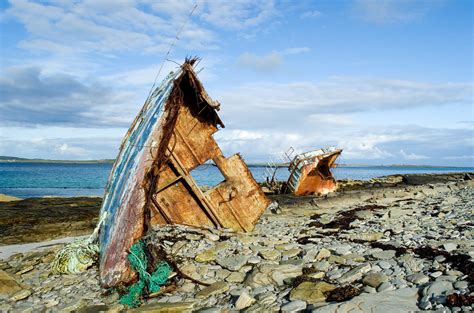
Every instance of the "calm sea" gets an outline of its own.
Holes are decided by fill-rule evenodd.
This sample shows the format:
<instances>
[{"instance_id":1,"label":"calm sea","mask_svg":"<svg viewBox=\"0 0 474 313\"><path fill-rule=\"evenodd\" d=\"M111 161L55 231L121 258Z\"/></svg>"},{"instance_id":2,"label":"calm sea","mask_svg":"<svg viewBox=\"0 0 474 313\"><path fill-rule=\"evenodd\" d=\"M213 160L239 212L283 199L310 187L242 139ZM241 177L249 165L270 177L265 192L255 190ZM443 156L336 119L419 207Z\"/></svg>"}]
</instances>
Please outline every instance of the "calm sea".
<instances>
[{"instance_id":1,"label":"calm sea","mask_svg":"<svg viewBox=\"0 0 474 313\"><path fill-rule=\"evenodd\" d=\"M22 198L50 196L102 196L112 164L85 164L7 163L0 163L0 194L6 194ZM339 167L332 170L337 179L367 179L394 174L417 173L434 173L474 171L473 167L460 168L450 167L391 167L368 166L364 167ZM217 168L211 165L204 165L192 171L192 175L199 185L213 186L224 179ZM256 181L263 181L265 176L265 167L249 167ZM286 180L289 174L286 168L278 168L277 173L278 180Z\"/></svg>"}]
</instances>

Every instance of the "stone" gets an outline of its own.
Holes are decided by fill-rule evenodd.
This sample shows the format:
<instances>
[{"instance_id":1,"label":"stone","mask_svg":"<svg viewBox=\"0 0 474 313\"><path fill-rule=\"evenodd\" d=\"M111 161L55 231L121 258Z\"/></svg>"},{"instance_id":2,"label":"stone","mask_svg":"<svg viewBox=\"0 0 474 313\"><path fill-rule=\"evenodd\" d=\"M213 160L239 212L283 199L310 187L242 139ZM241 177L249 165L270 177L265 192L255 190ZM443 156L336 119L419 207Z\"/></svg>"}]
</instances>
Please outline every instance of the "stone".
<instances>
[{"instance_id":1,"label":"stone","mask_svg":"<svg viewBox=\"0 0 474 313\"><path fill-rule=\"evenodd\" d=\"M385 274L381 273L369 273L363 278L362 282L366 285L371 287L376 288L381 284L388 281L388 277Z\"/></svg>"},{"instance_id":2,"label":"stone","mask_svg":"<svg viewBox=\"0 0 474 313\"><path fill-rule=\"evenodd\" d=\"M261 262L261 258L258 256L253 256L251 257L246 261L250 264L257 264Z\"/></svg>"},{"instance_id":3,"label":"stone","mask_svg":"<svg viewBox=\"0 0 474 313\"><path fill-rule=\"evenodd\" d=\"M216 258L215 262L224 268L225 268L232 271L237 271L241 268L247 263L248 257L249 256L239 255L234 255L236 256L226 257L220 257Z\"/></svg>"},{"instance_id":4,"label":"stone","mask_svg":"<svg viewBox=\"0 0 474 313\"><path fill-rule=\"evenodd\" d=\"M372 212L368 210L365 210L361 211L356 211L354 215L360 219L369 219L373 217L373 212Z\"/></svg>"},{"instance_id":5,"label":"stone","mask_svg":"<svg viewBox=\"0 0 474 313\"><path fill-rule=\"evenodd\" d=\"M320 302L324 302L327 297L323 294L336 288L337 287L333 285L325 282L311 282L307 281L303 282L291 291L290 296L290 300L302 300L306 301L306 303L310 304L314 304Z\"/></svg>"},{"instance_id":6,"label":"stone","mask_svg":"<svg viewBox=\"0 0 474 313\"><path fill-rule=\"evenodd\" d=\"M428 310L432 308L432 305L430 301L420 301L418 305L419 308L423 310Z\"/></svg>"},{"instance_id":7,"label":"stone","mask_svg":"<svg viewBox=\"0 0 474 313\"><path fill-rule=\"evenodd\" d=\"M236 283L240 283L244 281L246 276L244 273L238 272L232 272L225 280L228 282Z\"/></svg>"},{"instance_id":8,"label":"stone","mask_svg":"<svg viewBox=\"0 0 474 313\"><path fill-rule=\"evenodd\" d=\"M297 265L290 264L280 265L272 265L262 264L257 267L247 276L245 280L245 284L253 288L256 288L260 286L276 284L280 286L284 284L284 280L302 275L302 267Z\"/></svg>"},{"instance_id":9,"label":"stone","mask_svg":"<svg viewBox=\"0 0 474 313\"><path fill-rule=\"evenodd\" d=\"M380 261L377 263L380 268L384 269L388 269L392 267L390 263L386 261L382 260L383 261Z\"/></svg>"},{"instance_id":10,"label":"stone","mask_svg":"<svg viewBox=\"0 0 474 313\"><path fill-rule=\"evenodd\" d=\"M256 298L261 305L268 306L276 302L277 298L277 297L274 293L270 292L265 292L257 295Z\"/></svg>"},{"instance_id":11,"label":"stone","mask_svg":"<svg viewBox=\"0 0 474 313\"><path fill-rule=\"evenodd\" d=\"M315 258L315 261L320 261L327 258L331 256L331 252L327 249L326 248L322 248L318 253Z\"/></svg>"},{"instance_id":12,"label":"stone","mask_svg":"<svg viewBox=\"0 0 474 313\"><path fill-rule=\"evenodd\" d=\"M333 252L337 255L343 255L351 253L351 245L347 244L339 244L327 248Z\"/></svg>"},{"instance_id":13,"label":"stone","mask_svg":"<svg viewBox=\"0 0 474 313\"><path fill-rule=\"evenodd\" d=\"M315 273L308 274L307 277L309 277L315 279L320 279L324 277L325 276L325 272L313 272Z\"/></svg>"},{"instance_id":14,"label":"stone","mask_svg":"<svg viewBox=\"0 0 474 313\"><path fill-rule=\"evenodd\" d=\"M183 273L195 279L200 280L201 278L197 270L195 265L191 263L186 263L188 264L183 265L180 269Z\"/></svg>"},{"instance_id":15,"label":"stone","mask_svg":"<svg viewBox=\"0 0 474 313\"><path fill-rule=\"evenodd\" d=\"M16 271L16 275L21 275L28 272L33 270L34 268L34 266L32 265L28 265L18 271L17 273Z\"/></svg>"},{"instance_id":16,"label":"stone","mask_svg":"<svg viewBox=\"0 0 474 313\"><path fill-rule=\"evenodd\" d=\"M215 283L214 283L209 286L206 287L197 293L196 296L198 298L207 298L207 297L219 294L226 292L229 288L229 285L225 282L220 281Z\"/></svg>"},{"instance_id":17,"label":"stone","mask_svg":"<svg viewBox=\"0 0 474 313\"><path fill-rule=\"evenodd\" d=\"M344 237L350 240L356 240L367 241L371 242L372 241L376 241L380 240L384 236L382 232L367 232L365 233L353 233L345 235Z\"/></svg>"},{"instance_id":18,"label":"stone","mask_svg":"<svg viewBox=\"0 0 474 313\"><path fill-rule=\"evenodd\" d=\"M202 263L214 261L216 257L216 253L215 249L208 249L197 255L196 254L195 260Z\"/></svg>"},{"instance_id":19,"label":"stone","mask_svg":"<svg viewBox=\"0 0 474 313\"><path fill-rule=\"evenodd\" d=\"M371 267L368 263L356 267L343 274L338 280L340 284L345 284L353 282L362 278L363 274L369 271Z\"/></svg>"},{"instance_id":20,"label":"stone","mask_svg":"<svg viewBox=\"0 0 474 313\"><path fill-rule=\"evenodd\" d=\"M430 273L429 276L433 278L436 278L442 275L443 273L440 271L435 271L437 272Z\"/></svg>"},{"instance_id":21,"label":"stone","mask_svg":"<svg viewBox=\"0 0 474 313\"><path fill-rule=\"evenodd\" d=\"M2 270L0 270L0 295L10 296L19 291L23 289L21 287L18 283L13 277L6 272Z\"/></svg>"},{"instance_id":22,"label":"stone","mask_svg":"<svg viewBox=\"0 0 474 313\"><path fill-rule=\"evenodd\" d=\"M406 288L398 290L375 294L362 294L348 301L340 303L336 303L325 306L320 310L316 310L316 312L332 313L349 312L372 312L387 313L410 312L420 311L416 304L418 296L416 288Z\"/></svg>"},{"instance_id":23,"label":"stone","mask_svg":"<svg viewBox=\"0 0 474 313\"><path fill-rule=\"evenodd\" d=\"M456 250L457 248L457 244L455 243L445 243L444 242L443 247L447 252L451 252Z\"/></svg>"},{"instance_id":24,"label":"stone","mask_svg":"<svg viewBox=\"0 0 474 313\"><path fill-rule=\"evenodd\" d=\"M418 263L412 255L406 254L400 258L402 261L404 267L412 272L419 272L421 269Z\"/></svg>"},{"instance_id":25,"label":"stone","mask_svg":"<svg viewBox=\"0 0 474 313\"><path fill-rule=\"evenodd\" d=\"M396 288L389 282L384 282L378 286L377 291L377 292L381 292L393 290Z\"/></svg>"},{"instance_id":26,"label":"stone","mask_svg":"<svg viewBox=\"0 0 474 313\"><path fill-rule=\"evenodd\" d=\"M15 301L17 301L25 299L29 297L32 293L32 291L28 289L24 289L22 290L21 290L12 295L12 298L11 296L10 300Z\"/></svg>"},{"instance_id":27,"label":"stone","mask_svg":"<svg viewBox=\"0 0 474 313\"><path fill-rule=\"evenodd\" d=\"M188 313L193 312L193 308L194 304L193 302L176 302L172 303L158 302L151 302L153 303L148 303L139 307L139 308L132 310L127 310L127 312L142 312L165 313L181 313L179 312ZM92 312L94 311L89 311Z\"/></svg>"},{"instance_id":28,"label":"stone","mask_svg":"<svg viewBox=\"0 0 474 313\"><path fill-rule=\"evenodd\" d=\"M285 313L301 312L301 311L305 310L307 305L305 301L299 300L294 300L296 301L291 301L280 308L280 312Z\"/></svg>"},{"instance_id":29,"label":"stone","mask_svg":"<svg viewBox=\"0 0 474 313\"><path fill-rule=\"evenodd\" d=\"M451 282L447 281L435 281L429 285L424 288L423 287L422 294L423 296L427 295L429 296L433 295L437 296L438 295L445 294L450 291L453 290L453 285Z\"/></svg>"},{"instance_id":30,"label":"stone","mask_svg":"<svg viewBox=\"0 0 474 313\"><path fill-rule=\"evenodd\" d=\"M457 289L467 289L469 287L469 283L466 281L458 281L454 283L454 288Z\"/></svg>"},{"instance_id":31,"label":"stone","mask_svg":"<svg viewBox=\"0 0 474 313\"><path fill-rule=\"evenodd\" d=\"M344 257L336 255L332 255L328 258L328 262L331 263L342 264L346 264L347 260Z\"/></svg>"},{"instance_id":32,"label":"stone","mask_svg":"<svg viewBox=\"0 0 474 313\"><path fill-rule=\"evenodd\" d=\"M249 295L247 291L243 291L238 298L235 303L235 309L240 310L244 309L252 305L256 300L252 297Z\"/></svg>"},{"instance_id":33,"label":"stone","mask_svg":"<svg viewBox=\"0 0 474 313\"><path fill-rule=\"evenodd\" d=\"M282 252L281 255L285 257L290 258L297 256L300 252L301 250L298 248L293 248Z\"/></svg>"},{"instance_id":34,"label":"stone","mask_svg":"<svg viewBox=\"0 0 474 313\"><path fill-rule=\"evenodd\" d=\"M437 276L436 281L446 281L453 282L457 281L458 276L448 275L442 275L438 277Z\"/></svg>"},{"instance_id":35,"label":"stone","mask_svg":"<svg viewBox=\"0 0 474 313\"><path fill-rule=\"evenodd\" d=\"M281 252L280 252L277 250L262 250L261 252L260 250L260 255L266 260L279 260L281 257Z\"/></svg>"},{"instance_id":36,"label":"stone","mask_svg":"<svg viewBox=\"0 0 474 313\"><path fill-rule=\"evenodd\" d=\"M312 266L317 270L322 271L327 271L329 269L330 265L331 264L327 261L321 261L316 263Z\"/></svg>"},{"instance_id":37,"label":"stone","mask_svg":"<svg viewBox=\"0 0 474 313\"><path fill-rule=\"evenodd\" d=\"M377 259L382 260L389 260L395 258L396 252L395 250L385 250L381 251L377 251L372 253L372 256Z\"/></svg>"},{"instance_id":38,"label":"stone","mask_svg":"<svg viewBox=\"0 0 474 313\"><path fill-rule=\"evenodd\" d=\"M413 283L417 285L426 283L429 281L429 277L425 275L422 273L415 273L417 274L408 275L406 278L406 280Z\"/></svg>"}]
</instances>

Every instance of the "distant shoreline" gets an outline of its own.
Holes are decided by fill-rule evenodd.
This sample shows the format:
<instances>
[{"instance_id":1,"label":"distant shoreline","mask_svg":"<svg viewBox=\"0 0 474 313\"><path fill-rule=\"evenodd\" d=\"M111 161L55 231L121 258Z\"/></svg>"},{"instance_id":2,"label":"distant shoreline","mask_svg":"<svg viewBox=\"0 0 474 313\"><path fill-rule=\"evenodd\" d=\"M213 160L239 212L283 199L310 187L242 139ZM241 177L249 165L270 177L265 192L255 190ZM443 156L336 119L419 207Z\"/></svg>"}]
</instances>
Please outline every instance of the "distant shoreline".
<instances>
[{"instance_id":1,"label":"distant shoreline","mask_svg":"<svg viewBox=\"0 0 474 313\"><path fill-rule=\"evenodd\" d=\"M5 156L0 156L0 163L32 163L55 164L113 164L115 160L114 159L92 160L61 160L39 159L32 159L15 157ZM460 166L438 165L421 165L399 164L381 165L359 164L338 164L337 167L365 167L378 168L376 167L385 168L389 167L410 168L449 168L468 169L474 167L474 166ZM249 167L268 167L267 163L257 162L248 162L247 165ZM284 168L288 167L289 163L278 163L273 165L278 168Z\"/></svg>"}]
</instances>

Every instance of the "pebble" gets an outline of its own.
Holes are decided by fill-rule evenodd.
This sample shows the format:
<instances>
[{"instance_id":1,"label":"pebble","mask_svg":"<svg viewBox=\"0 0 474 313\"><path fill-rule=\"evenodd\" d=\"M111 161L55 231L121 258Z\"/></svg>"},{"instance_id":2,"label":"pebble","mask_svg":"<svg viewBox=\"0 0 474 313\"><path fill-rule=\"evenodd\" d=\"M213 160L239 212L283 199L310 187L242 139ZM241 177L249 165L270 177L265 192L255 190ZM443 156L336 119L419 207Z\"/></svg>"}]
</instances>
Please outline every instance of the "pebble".
<instances>
[{"instance_id":1,"label":"pebble","mask_svg":"<svg viewBox=\"0 0 474 313\"><path fill-rule=\"evenodd\" d=\"M454 283L454 288L459 290L459 289L463 290L461 289L467 289L469 287L469 283L466 281L458 281Z\"/></svg>"},{"instance_id":2,"label":"pebble","mask_svg":"<svg viewBox=\"0 0 474 313\"><path fill-rule=\"evenodd\" d=\"M336 286L322 281L316 282L305 281L300 284L290 292L290 300L302 300L306 301L306 303L310 304L314 304L320 302L324 302L326 298L325 293L332 290L336 288Z\"/></svg>"},{"instance_id":3,"label":"pebble","mask_svg":"<svg viewBox=\"0 0 474 313\"><path fill-rule=\"evenodd\" d=\"M377 292L381 292L393 290L396 288L389 282L384 282L378 286L377 291Z\"/></svg>"},{"instance_id":4,"label":"pebble","mask_svg":"<svg viewBox=\"0 0 474 313\"><path fill-rule=\"evenodd\" d=\"M452 290L454 285L450 282L446 281L435 281L429 285L424 288L423 287L422 294L423 296L428 295L440 295Z\"/></svg>"},{"instance_id":5,"label":"pebble","mask_svg":"<svg viewBox=\"0 0 474 313\"><path fill-rule=\"evenodd\" d=\"M389 260L394 258L396 253L394 250L386 250L382 251L378 251L373 253L372 256L377 259L382 260Z\"/></svg>"},{"instance_id":6,"label":"pebble","mask_svg":"<svg viewBox=\"0 0 474 313\"><path fill-rule=\"evenodd\" d=\"M232 271L237 271L243 267L247 262L248 258L248 256L238 255L230 257L220 257L216 258L216 262L222 267Z\"/></svg>"},{"instance_id":7,"label":"pebble","mask_svg":"<svg viewBox=\"0 0 474 313\"><path fill-rule=\"evenodd\" d=\"M307 306L306 302L301 300L294 300L296 301L291 301L280 308L280 312L285 313L299 312L305 310Z\"/></svg>"},{"instance_id":8,"label":"pebble","mask_svg":"<svg viewBox=\"0 0 474 313\"><path fill-rule=\"evenodd\" d=\"M235 303L235 309L240 310L241 310L250 306L256 301L254 298L249 295L247 291L243 291L238 298Z\"/></svg>"},{"instance_id":9,"label":"pebble","mask_svg":"<svg viewBox=\"0 0 474 313\"><path fill-rule=\"evenodd\" d=\"M441 256L423 259L410 251L397 257L395 251L370 248L370 242L350 242L347 238L357 238L369 241L373 239L398 247L431 246L446 250L452 249L455 239L456 250L474 256L471 232L458 230L457 226L468 224L473 215L473 188L448 187L444 184L428 189L422 186L408 186L407 190L396 187L384 191L385 199L374 190L371 200L347 208L343 202L340 211L334 211L318 220L328 222L339 218L345 210L369 204L384 205L388 207L362 213L363 219L353 221L350 228L333 234L328 229L307 227L311 215L318 214L314 206L310 209L297 206L291 211L284 208L280 214L263 214L253 231L245 234L222 230L198 230L179 225L161 226L150 234L152 241L163 245L165 251L175 259L183 273L213 285L205 287L176 276L177 289L148 300L144 307L159 311L180 308L196 311L221 313L240 310L246 312L296 312L300 311L333 312L336 307L343 313L349 308L388 312L426 310L441 311L472 311L471 307L447 309L445 296L454 292L464 294L469 293L466 273L454 269L452 263ZM119 297L117 293L105 297L99 285L97 266L79 275L51 275L48 267L54 258L53 247L49 247L39 254L25 253L0 262L0 292L2 288L2 276L22 290L31 290L27 297L17 301L11 300L12 294L2 297L0 311L26 312L59 311L64 307L76 311L110 309L117 312L125 309L118 304ZM340 286L358 284L361 279L362 289L364 293L348 301L325 303L327 290ZM307 280L294 285L295 279L304 273ZM461 200L449 205L443 201L450 198ZM422 298L418 300L416 285L421 290ZM429 214L436 205L437 217ZM2 273L9 275L19 274L13 280ZM322 200L314 198L315 204ZM168 238L179 238L176 242Z\"/></svg>"},{"instance_id":10,"label":"pebble","mask_svg":"<svg viewBox=\"0 0 474 313\"><path fill-rule=\"evenodd\" d=\"M386 261L379 261L377 264L380 268L384 269L388 269L392 267L390 263Z\"/></svg>"},{"instance_id":11,"label":"pebble","mask_svg":"<svg viewBox=\"0 0 474 313\"><path fill-rule=\"evenodd\" d=\"M447 252L451 252L456 250L457 248L457 244L453 243L446 243L442 245Z\"/></svg>"},{"instance_id":12,"label":"pebble","mask_svg":"<svg viewBox=\"0 0 474 313\"><path fill-rule=\"evenodd\" d=\"M425 275L422 273L418 273L407 276L406 278L408 281L413 283L417 285L426 283L429 281L429 277Z\"/></svg>"},{"instance_id":13,"label":"pebble","mask_svg":"<svg viewBox=\"0 0 474 313\"><path fill-rule=\"evenodd\" d=\"M15 301L17 301L25 299L29 297L32 293L33 292L29 289L24 289L20 291L19 291L13 295L10 299L10 300Z\"/></svg>"},{"instance_id":14,"label":"pebble","mask_svg":"<svg viewBox=\"0 0 474 313\"><path fill-rule=\"evenodd\" d=\"M388 281L388 277L385 274L381 273L369 273L362 280L364 284L374 288L376 288L381 284L384 282Z\"/></svg>"},{"instance_id":15,"label":"pebble","mask_svg":"<svg viewBox=\"0 0 474 313\"><path fill-rule=\"evenodd\" d=\"M215 295L220 294L225 292L229 289L229 285L225 282L220 281L210 285L206 287L197 293L196 296L198 298L206 298Z\"/></svg>"}]
</instances>

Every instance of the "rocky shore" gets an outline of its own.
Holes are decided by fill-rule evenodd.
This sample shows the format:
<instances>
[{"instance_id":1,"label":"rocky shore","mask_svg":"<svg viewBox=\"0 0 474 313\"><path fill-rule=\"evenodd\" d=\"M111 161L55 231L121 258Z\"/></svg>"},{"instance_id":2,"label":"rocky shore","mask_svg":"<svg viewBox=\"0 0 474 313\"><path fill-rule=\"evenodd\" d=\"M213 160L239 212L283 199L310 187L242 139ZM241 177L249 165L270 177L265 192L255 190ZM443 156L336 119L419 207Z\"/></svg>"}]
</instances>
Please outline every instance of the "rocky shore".
<instances>
[{"instance_id":1,"label":"rocky shore","mask_svg":"<svg viewBox=\"0 0 474 313\"><path fill-rule=\"evenodd\" d=\"M403 312L423 310L441 312L471 312L474 308L474 260L474 183L468 174L447 175L415 175L386 178L367 182L347 181L342 183L339 191L325 198L276 195L270 197L279 203L279 208L265 213L252 233L236 233L224 230L194 228L182 226L168 226L155 229L145 239L157 254L175 267L172 276L159 293L150 295L137 310L160 312L228 312L241 310L247 312ZM64 311L93 312L101 310L120 311L126 308L118 303L118 291L100 289L96 266L79 275L52 275L49 269L54 254L63 244L58 244L12 256L0 262L0 311L29 312L46 311ZM3 224L0 228L11 239L16 233ZM78 234L91 231L95 221L89 226L84 226ZM74 223L70 223L67 236L73 234ZM91 222L96 216L96 208L91 210ZM43 234L41 241L50 238ZM25 233L27 228L22 226L21 231ZM42 227L35 226L34 233ZM2 244L15 241L9 239Z\"/></svg>"}]
</instances>

